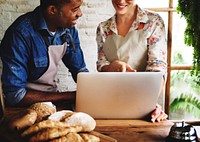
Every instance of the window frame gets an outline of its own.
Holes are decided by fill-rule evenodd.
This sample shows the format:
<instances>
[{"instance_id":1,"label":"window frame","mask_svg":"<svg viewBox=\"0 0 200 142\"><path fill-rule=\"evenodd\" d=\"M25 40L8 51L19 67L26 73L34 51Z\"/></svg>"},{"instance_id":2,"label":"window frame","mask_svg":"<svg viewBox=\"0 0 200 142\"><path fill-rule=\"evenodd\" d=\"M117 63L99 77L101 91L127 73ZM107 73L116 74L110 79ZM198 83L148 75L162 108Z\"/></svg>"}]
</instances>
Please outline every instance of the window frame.
<instances>
[{"instance_id":1,"label":"window frame","mask_svg":"<svg viewBox=\"0 0 200 142\"><path fill-rule=\"evenodd\" d=\"M167 73L167 78L165 92L165 100L164 105L165 113L169 115L170 109L170 91L171 71L176 70L190 70L192 69L192 65L173 65L171 64L172 56L172 43L173 27L172 29L173 23L173 13L176 12L177 12L176 7L173 6L173 1L175 0L169 0L169 7L163 8L145 8L156 12L164 12L168 13L168 19L167 36L167 52L168 50L167 59L168 66ZM200 121L188 121L186 122L195 125L200 125ZM182 120L178 120L176 121L180 121Z\"/></svg>"}]
</instances>

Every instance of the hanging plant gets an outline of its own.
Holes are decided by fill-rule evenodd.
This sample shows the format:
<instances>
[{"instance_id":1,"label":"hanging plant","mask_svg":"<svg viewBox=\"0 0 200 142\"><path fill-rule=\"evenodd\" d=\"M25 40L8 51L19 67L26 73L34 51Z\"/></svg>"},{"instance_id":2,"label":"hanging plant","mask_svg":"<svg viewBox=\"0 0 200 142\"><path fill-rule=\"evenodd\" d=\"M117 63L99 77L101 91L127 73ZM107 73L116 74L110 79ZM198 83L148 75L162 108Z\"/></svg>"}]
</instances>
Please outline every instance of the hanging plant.
<instances>
[{"instance_id":1,"label":"hanging plant","mask_svg":"<svg viewBox=\"0 0 200 142\"><path fill-rule=\"evenodd\" d=\"M185 44L194 48L193 53L193 67L191 72L191 76L192 75L196 76L196 81L199 86L200 84L200 0L178 0L178 3L177 12L182 15L180 16L185 18L187 25L184 34L184 40Z\"/></svg>"}]
</instances>

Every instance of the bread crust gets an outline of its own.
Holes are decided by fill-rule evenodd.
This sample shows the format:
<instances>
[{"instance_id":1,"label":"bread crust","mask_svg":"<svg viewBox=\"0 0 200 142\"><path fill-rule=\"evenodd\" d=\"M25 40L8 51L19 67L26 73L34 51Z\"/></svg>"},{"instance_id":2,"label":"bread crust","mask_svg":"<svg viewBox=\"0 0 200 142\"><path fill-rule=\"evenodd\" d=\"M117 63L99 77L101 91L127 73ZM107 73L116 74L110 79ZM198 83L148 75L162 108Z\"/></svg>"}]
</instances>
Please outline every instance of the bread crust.
<instances>
[{"instance_id":1,"label":"bread crust","mask_svg":"<svg viewBox=\"0 0 200 142\"><path fill-rule=\"evenodd\" d=\"M57 138L64 136L71 132L77 133L78 132L82 131L82 127L80 126L75 126L73 127L60 127L48 128L44 129L31 137L29 140L29 142L34 142L47 141Z\"/></svg>"},{"instance_id":2,"label":"bread crust","mask_svg":"<svg viewBox=\"0 0 200 142\"><path fill-rule=\"evenodd\" d=\"M89 132L95 129L96 125L96 121L89 115L85 113L81 112L77 112L75 113L69 117L65 119L65 123L66 121L69 125L70 126L82 126L83 128L83 132Z\"/></svg>"},{"instance_id":3,"label":"bread crust","mask_svg":"<svg viewBox=\"0 0 200 142\"><path fill-rule=\"evenodd\" d=\"M56 112L56 107L50 102L40 102L36 103L30 106L29 109L31 109L35 110L37 114L37 118L36 122L39 122L43 120L47 119L48 116Z\"/></svg>"},{"instance_id":4,"label":"bread crust","mask_svg":"<svg viewBox=\"0 0 200 142\"><path fill-rule=\"evenodd\" d=\"M16 130L23 130L33 125L35 122L37 118L37 114L34 110L30 109L25 109L21 111L14 116L8 121L8 125L9 129L13 131Z\"/></svg>"},{"instance_id":5,"label":"bread crust","mask_svg":"<svg viewBox=\"0 0 200 142\"><path fill-rule=\"evenodd\" d=\"M100 142L100 138L96 136L89 133L82 133L79 135L83 138L84 142Z\"/></svg>"},{"instance_id":6,"label":"bread crust","mask_svg":"<svg viewBox=\"0 0 200 142\"><path fill-rule=\"evenodd\" d=\"M62 122L51 120L43 120L43 121L36 123L24 131L21 135L23 137L25 137L33 134L38 132L43 129L49 128L62 127L69 127L69 126L66 122Z\"/></svg>"},{"instance_id":7,"label":"bread crust","mask_svg":"<svg viewBox=\"0 0 200 142\"><path fill-rule=\"evenodd\" d=\"M52 140L49 142L84 142L84 141L80 135L77 133L71 132L66 135Z\"/></svg>"},{"instance_id":8,"label":"bread crust","mask_svg":"<svg viewBox=\"0 0 200 142\"><path fill-rule=\"evenodd\" d=\"M70 126L81 126L83 127L83 131L85 132L89 132L93 130L96 126L96 121L89 115L85 113L81 112L74 112L67 110L61 110L63 111L58 111L55 113L49 116L48 119L52 120L61 121L65 121Z\"/></svg>"},{"instance_id":9,"label":"bread crust","mask_svg":"<svg viewBox=\"0 0 200 142\"><path fill-rule=\"evenodd\" d=\"M58 111L52 114L48 117L49 120L62 121L63 121L67 118L74 114L75 112L68 110L60 110L62 111Z\"/></svg>"}]
</instances>

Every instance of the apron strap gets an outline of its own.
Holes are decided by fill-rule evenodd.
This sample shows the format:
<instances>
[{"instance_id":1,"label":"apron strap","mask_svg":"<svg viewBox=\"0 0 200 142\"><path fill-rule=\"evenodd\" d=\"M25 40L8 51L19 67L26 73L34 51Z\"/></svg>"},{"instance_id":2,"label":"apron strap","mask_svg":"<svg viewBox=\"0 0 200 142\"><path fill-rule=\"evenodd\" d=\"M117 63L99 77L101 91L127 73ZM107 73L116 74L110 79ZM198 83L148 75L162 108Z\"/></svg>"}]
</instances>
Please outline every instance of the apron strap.
<instances>
[{"instance_id":1,"label":"apron strap","mask_svg":"<svg viewBox=\"0 0 200 142\"><path fill-rule=\"evenodd\" d=\"M75 48L74 40L71 35L72 34L66 33L63 35L62 36L62 41L66 41L66 38L69 37L71 42L70 43L71 46L70 47L72 46L75 52L77 51L76 46Z\"/></svg>"}]
</instances>

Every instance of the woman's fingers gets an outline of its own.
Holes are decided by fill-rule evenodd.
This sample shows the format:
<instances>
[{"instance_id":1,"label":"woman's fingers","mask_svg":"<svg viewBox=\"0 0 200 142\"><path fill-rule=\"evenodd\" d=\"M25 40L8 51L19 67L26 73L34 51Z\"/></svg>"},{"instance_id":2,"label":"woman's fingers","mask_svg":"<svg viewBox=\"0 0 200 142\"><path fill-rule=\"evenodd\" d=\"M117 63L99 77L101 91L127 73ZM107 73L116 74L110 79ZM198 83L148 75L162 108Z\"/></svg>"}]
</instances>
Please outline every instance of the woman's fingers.
<instances>
[{"instance_id":1,"label":"woman's fingers","mask_svg":"<svg viewBox=\"0 0 200 142\"><path fill-rule=\"evenodd\" d=\"M155 122L157 118L160 114L160 109L156 108L152 114L151 117L151 121L154 122Z\"/></svg>"},{"instance_id":2,"label":"woman's fingers","mask_svg":"<svg viewBox=\"0 0 200 142\"><path fill-rule=\"evenodd\" d=\"M132 67L127 64L126 65L126 72L136 72L136 70L132 68Z\"/></svg>"},{"instance_id":3,"label":"woman's fingers","mask_svg":"<svg viewBox=\"0 0 200 142\"><path fill-rule=\"evenodd\" d=\"M160 122L161 121L167 119L168 115L163 112L165 111L161 111L160 115L156 118L156 121Z\"/></svg>"},{"instance_id":4,"label":"woman's fingers","mask_svg":"<svg viewBox=\"0 0 200 142\"><path fill-rule=\"evenodd\" d=\"M154 111L151 116L152 117L151 120L153 122L158 121L159 122L168 118L168 116L162 109L160 105L157 105L155 110Z\"/></svg>"},{"instance_id":5,"label":"woman's fingers","mask_svg":"<svg viewBox=\"0 0 200 142\"><path fill-rule=\"evenodd\" d=\"M124 62L116 60L117 61L113 61L111 64L113 65L111 65L113 69L113 71L118 72L136 72L136 70L134 70L131 66Z\"/></svg>"}]
</instances>

